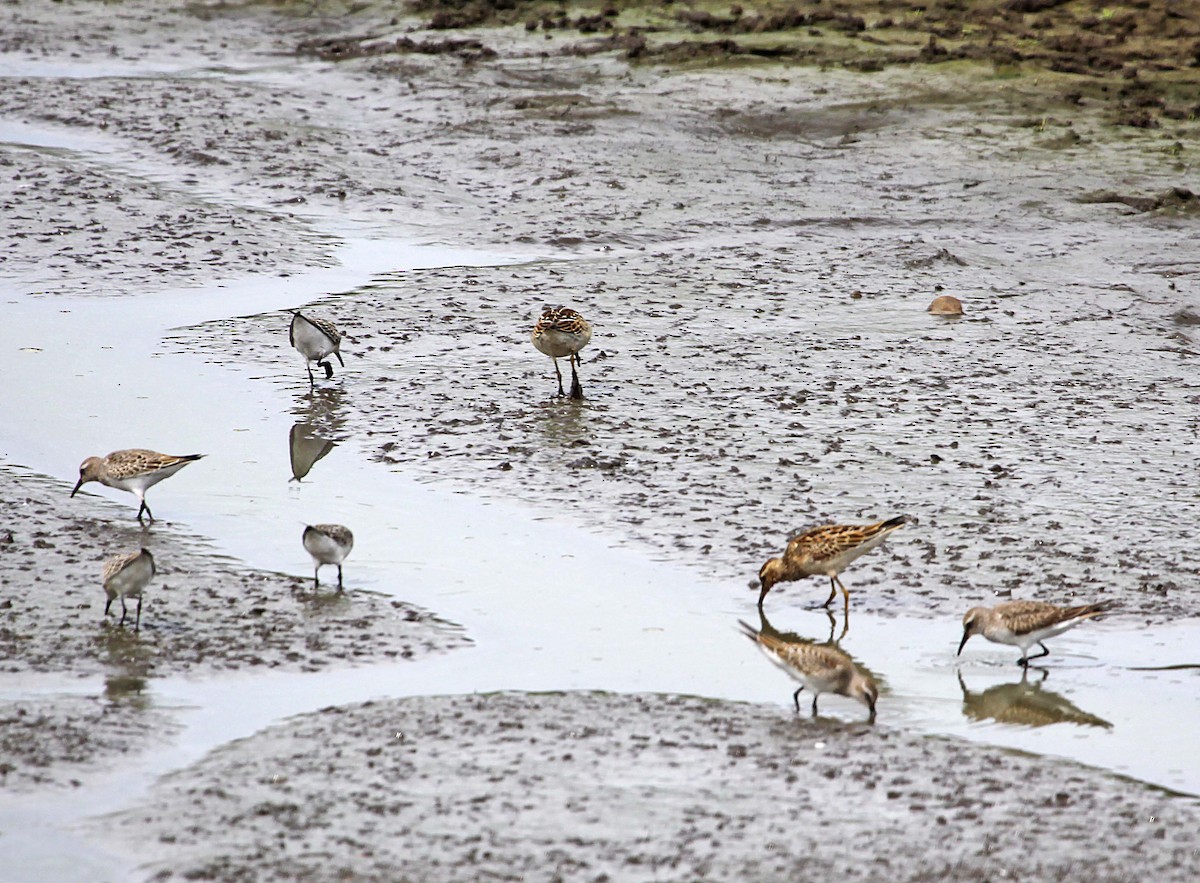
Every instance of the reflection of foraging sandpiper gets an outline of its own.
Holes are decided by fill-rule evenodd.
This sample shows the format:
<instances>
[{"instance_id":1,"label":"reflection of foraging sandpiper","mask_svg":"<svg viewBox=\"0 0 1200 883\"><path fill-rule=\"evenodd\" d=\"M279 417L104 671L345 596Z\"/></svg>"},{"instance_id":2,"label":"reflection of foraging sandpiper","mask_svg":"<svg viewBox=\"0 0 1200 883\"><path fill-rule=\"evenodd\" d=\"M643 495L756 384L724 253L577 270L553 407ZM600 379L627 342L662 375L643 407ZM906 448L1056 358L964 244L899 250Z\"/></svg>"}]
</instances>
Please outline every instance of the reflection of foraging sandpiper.
<instances>
[{"instance_id":1,"label":"reflection of foraging sandpiper","mask_svg":"<svg viewBox=\"0 0 1200 883\"><path fill-rule=\"evenodd\" d=\"M840 587L845 599L845 609L848 613L849 593L837 576L852 561L881 543L890 533L910 520L907 516L900 516L869 525L829 525L813 528L792 539L788 544L782 558L770 558L759 571L761 590L758 605L761 609L765 597L775 584L815 575L825 575L831 579L831 593L823 606L829 606Z\"/></svg>"},{"instance_id":2,"label":"reflection of foraging sandpiper","mask_svg":"<svg viewBox=\"0 0 1200 883\"><path fill-rule=\"evenodd\" d=\"M141 503L137 517L141 522L143 509L153 523L154 517L145 500L145 494L148 488L179 471L183 466L204 456L200 454L177 456L167 455L144 449L125 449L113 452L104 457L88 457L80 466L79 479L71 493L72 498L84 484L95 481L106 486L135 493Z\"/></svg>"},{"instance_id":3,"label":"reflection of foraging sandpiper","mask_svg":"<svg viewBox=\"0 0 1200 883\"><path fill-rule=\"evenodd\" d=\"M292 346L304 356L311 387L315 384L310 363L314 361L325 370L326 379L333 377L333 368L327 357L332 355L336 356L341 366L346 367L339 350L342 336L331 322L323 319L303 315L300 310L294 310L289 328L289 340Z\"/></svg>"},{"instance_id":4,"label":"reflection of foraging sandpiper","mask_svg":"<svg viewBox=\"0 0 1200 883\"><path fill-rule=\"evenodd\" d=\"M342 562L353 548L354 540L352 532L344 526L336 524L319 524L306 526L303 535L303 545L315 562L314 579L314 590L319 587L319 567L326 564L336 565L338 570L338 590L343 591Z\"/></svg>"},{"instance_id":5,"label":"reflection of foraging sandpiper","mask_svg":"<svg viewBox=\"0 0 1200 883\"><path fill-rule=\"evenodd\" d=\"M584 398L576 367L579 362L578 354L590 341L592 333L591 325L576 310L563 306L546 306L531 335L533 344L542 353L552 358L558 382L559 396L564 396L562 376L557 363L557 358L568 357L571 365L572 379L570 398L578 400Z\"/></svg>"},{"instance_id":6,"label":"reflection of foraging sandpiper","mask_svg":"<svg viewBox=\"0 0 1200 883\"><path fill-rule=\"evenodd\" d=\"M963 636L956 655L960 655L968 639L975 634L981 634L989 641L1020 647L1023 653L1017 664L1027 666L1030 660L1050 655L1042 641L1066 631L1087 619L1093 618L1108 611L1111 605L1107 602L1067 607L1037 601L1021 600L999 604L993 608L973 607L963 617ZM1030 657L1028 651L1035 644L1041 647L1042 652Z\"/></svg>"},{"instance_id":7,"label":"reflection of foraging sandpiper","mask_svg":"<svg viewBox=\"0 0 1200 883\"><path fill-rule=\"evenodd\" d=\"M142 548L137 551L114 556L106 560L103 567L103 585L107 598L104 614L107 618L113 600L119 598L121 602L122 614L119 625L123 627L126 617L126 598L137 598L135 631L140 630L140 618L143 590L155 574L156 570L154 559L149 550Z\"/></svg>"},{"instance_id":8,"label":"reflection of foraging sandpiper","mask_svg":"<svg viewBox=\"0 0 1200 883\"><path fill-rule=\"evenodd\" d=\"M759 631L739 619L742 633L757 644L767 657L801 685L793 694L796 710L799 714L799 695L806 686L813 693L812 714L817 716L817 702L820 694L828 692L849 697L861 702L869 709L869 720L874 721L878 688L873 678L861 670L846 653L831 646L804 642L788 642Z\"/></svg>"}]
</instances>

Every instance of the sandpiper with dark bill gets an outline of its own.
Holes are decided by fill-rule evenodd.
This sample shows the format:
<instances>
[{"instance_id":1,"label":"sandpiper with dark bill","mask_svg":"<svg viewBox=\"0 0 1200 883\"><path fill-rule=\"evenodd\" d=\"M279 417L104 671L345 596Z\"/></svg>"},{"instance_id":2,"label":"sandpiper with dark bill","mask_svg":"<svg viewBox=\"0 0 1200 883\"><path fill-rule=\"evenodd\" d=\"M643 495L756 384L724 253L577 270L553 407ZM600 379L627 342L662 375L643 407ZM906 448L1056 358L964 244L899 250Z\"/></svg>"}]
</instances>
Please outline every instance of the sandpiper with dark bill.
<instances>
[{"instance_id":1,"label":"sandpiper with dark bill","mask_svg":"<svg viewBox=\"0 0 1200 883\"><path fill-rule=\"evenodd\" d=\"M112 601L119 598L121 602L122 614L119 625L123 627L126 617L126 598L137 598L135 631L140 630L140 618L143 590L156 573L155 561L150 551L144 547L139 550L111 557L105 561L102 574L103 584L107 599L103 614L108 617Z\"/></svg>"},{"instance_id":2,"label":"sandpiper with dark bill","mask_svg":"<svg viewBox=\"0 0 1200 883\"><path fill-rule=\"evenodd\" d=\"M871 675L861 670L845 652L828 645L805 642L788 642L756 629L739 619L742 633L756 644L771 662L801 684L793 694L794 705L799 714L799 695L806 687L813 693L812 714L816 717L818 697L823 693L832 693L852 698L864 704L869 710L868 720L874 722L879 689Z\"/></svg>"},{"instance_id":3,"label":"sandpiper with dark bill","mask_svg":"<svg viewBox=\"0 0 1200 883\"><path fill-rule=\"evenodd\" d=\"M354 540L352 532L343 525L333 524L306 525L303 535L303 545L312 557L315 565L314 576L314 590L319 587L319 570L322 565L329 564L336 565L338 570L338 590L343 592L343 579L342 562L353 548Z\"/></svg>"},{"instance_id":4,"label":"sandpiper with dark bill","mask_svg":"<svg viewBox=\"0 0 1200 883\"><path fill-rule=\"evenodd\" d=\"M583 397L582 388L578 377L577 368L579 361L578 353L588 344L592 335L591 325L576 310L563 306L546 306L534 327L531 337L534 346L542 353L552 358L558 382L559 396L564 396L563 382L557 359L565 357L569 359L572 373L570 398L580 401Z\"/></svg>"},{"instance_id":5,"label":"sandpiper with dark bill","mask_svg":"<svg viewBox=\"0 0 1200 883\"><path fill-rule=\"evenodd\" d=\"M1110 601L1076 606L1060 606L1038 601L1019 600L1000 604L992 608L980 606L971 608L963 617L963 634L956 655L960 655L969 638L981 633L988 641L1020 647L1023 655L1016 663L1028 667L1030 660L1050 655L1043 641L1066 631L1085 621L1110 611L1112 607ZM1041 653L1031 656L1028 651L1035 644L1041 648Z\"/></svg>"},{"instance_id":6,"label":"sandpiper with dark bill","mask_svg":"<svg viewBox=\"0 0 1200 883\"><path fill-rule=\"evenodd\" d=\"M79 469L79 478L70 495L74 496L85 483L98 482L106 486L131 492L139 498L141 504L137 516L140 522L144 510L152 523L155 519L145 499L145 492L155 484L173 475L189 463L202 458L203 454L175 456L144 449L124 449L110 453L104 457L90 457L84 460Z\"/></svg>"},{"instance_id":7,"label":"sandpiper with dark bill","mask_svg":"<svg viewBox=\"0 0 1200 883\"><path fill-rule=\"evenodd\" d=\"M341 334L332 323L324 319L303 315L300 310L291 310L292 318L289 328L289 340L292 346L305 357L311 388L315 383L310 363L314 361L325 370L326 379L333 377L333 368L327 357L334 355L344 369L345 364L340 352Z\"/></svg>"},{"instance_id":8,"label":"sandpiper with dark bill","mask_svg":"<svg viewBox=\"0 0 1200 883\"><path fill-rule=\"evenodd\" d=\"M868 525L827 525L810 529L789 541L783 556L769 559L759 571L761 590L757 605L761 608L766 596L773 586L780 582L798 580L811 575L825 575L831 579L831 593L823 606L829 606L840 587L845 600L845 609L848 613L849 593L837 575L851 562L880 544L892 532L911 520L908 516L900 516Z\"/></svg>"}]
</instances>

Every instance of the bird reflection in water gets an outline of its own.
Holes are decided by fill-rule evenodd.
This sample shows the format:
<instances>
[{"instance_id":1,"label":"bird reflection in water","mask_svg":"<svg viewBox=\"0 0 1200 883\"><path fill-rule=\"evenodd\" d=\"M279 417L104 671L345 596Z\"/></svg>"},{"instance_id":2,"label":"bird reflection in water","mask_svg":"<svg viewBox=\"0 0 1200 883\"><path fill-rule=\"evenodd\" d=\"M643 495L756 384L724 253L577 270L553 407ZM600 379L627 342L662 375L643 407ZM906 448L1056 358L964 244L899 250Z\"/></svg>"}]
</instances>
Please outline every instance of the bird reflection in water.
<instances>
[{"instance_id":1,"label":"bird reflection in water","mask_svg":"<svg viewBox=\"0 0 1200 883\"><path fill-rule=\"evenodd\" d=\"M760 629L756 630L745 622L739 621L742 633L757 644L770 661L802 685L793 693L793 700L798 714L800 693L807 689L813 694L812 713L814 719L818 714L818 698L823 693L834 693L852 698L864 704L869 710L868 722L874 722L879 689L876 679L870 671L856 662L838 645L846 633L845 627L837 639L832 638L837 621L829 614L830 631L828 640L823 642L780 631L771 626L765 614L760 608Z\"/></svg>"},{"instance_id":2,"label":"bird reflection in water","mask_svg":"<svg viewBox=\"0 0 1200 883\"><path fill-rule=\"evenodd\" d=\"M1112 723L1083 711L1061 695L1044 689L1042 685L1049 673L1047 669L1030 666L1041 674L1036 681L1030 681L1027 669L1023 671L1021 679L1016 682L997 685L978 692L970 692L959 670L958 677L963 696L963 713L969 719L979 721L988 720L1031 727L1040 727L1058 723L1065 723L1111 729Z\"/></svg>"},{"instance_id":3,"label":"bird reflection in water","mask_svg":"<svg viewBox=\"0 0 1200 883\"><path fill-rule=\"evenodd\" d=\"M341 390L337 387L316 389L307 394L292 412L302 418L289 429L289 454L293 481L300 481L308 475L314 465L331 451L338 443L332 439L339 435L344 419L341 415Z\"/></svg>"}]
</instances>

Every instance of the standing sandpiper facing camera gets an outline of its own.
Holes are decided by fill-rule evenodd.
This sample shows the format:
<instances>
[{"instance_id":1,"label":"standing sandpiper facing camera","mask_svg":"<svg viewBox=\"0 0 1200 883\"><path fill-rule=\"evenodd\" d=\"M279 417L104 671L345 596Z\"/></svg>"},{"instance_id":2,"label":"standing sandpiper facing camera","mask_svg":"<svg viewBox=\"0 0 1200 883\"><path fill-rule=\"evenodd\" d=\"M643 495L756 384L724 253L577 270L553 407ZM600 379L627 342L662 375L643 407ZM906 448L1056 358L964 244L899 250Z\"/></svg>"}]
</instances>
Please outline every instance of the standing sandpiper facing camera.
<instances>
[{"instance_id":1,"label":"standing sandpiper facing camera","mask_svg":"<svg viewBox=\"0 0 1200 883\"><path fill-rule=\"evenodd\" d=\"M156 573L156 566L152 555L149 550L142 548L137 551L114 556L106 560L102 572L103 585L107 599L103 614L108 617L112 601L119 598L121 602L122 615L118 626L123 626L126 618L126 597L137 598L135 631L140 630L140 617L143 590Z\"/></svg>"},{"instance_id":2,"label":"standing sandpiper facing camera","mask_svg":"<svg viewBox=\"0 0 1200 883\"><path fill-rule=\"evenodd\" d=\"M592 327L577 311L564 306L546 306L532 332L531 338L535 347L553 360L559 389L558 396L564 396L562 375L556 360L562 357L569 358L572 374L570 398L581 401L583 394L576 367L579 362L578 353L591 341Z\"/></svg>"},{"instance_id":3,"label":"standing sandpiper facing camera","mask_svg":"<svg viewBox=\"0 0 1200 883\"><path fill-rule=\"evenodd\" d=\"M303 545L312 557L315 565L314 576L314 591L319 587L319 567L326 564L336 565L338 570L338 590L343 591L342 562L353 548L354 540L352 532L344 526L336 524L319 524L306 526L303 535Z\"/></svg>"}]
</instances>

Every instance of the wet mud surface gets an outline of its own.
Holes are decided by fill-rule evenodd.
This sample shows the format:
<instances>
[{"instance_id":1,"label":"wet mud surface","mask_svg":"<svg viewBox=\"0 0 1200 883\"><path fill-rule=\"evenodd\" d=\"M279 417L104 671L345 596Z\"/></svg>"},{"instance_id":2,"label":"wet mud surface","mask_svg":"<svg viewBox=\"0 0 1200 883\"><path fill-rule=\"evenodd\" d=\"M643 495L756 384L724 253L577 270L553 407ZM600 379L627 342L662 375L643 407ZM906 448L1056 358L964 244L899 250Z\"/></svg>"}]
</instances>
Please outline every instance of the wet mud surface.
<instances>
[{"instance_id":1,"label":"wet mud surface","mask_svg":"<svg viewBox=\"0 0 1200 883\"><path fill-rule=\"evenodd\" d=\"M542 257L518 267L401 273L313 305L345 331L347 368L319 389L319 436L360 445L383 465L478 495L513 499L730 583L730 600L750 608L752 575L804 525L910 514L920 519L846 572L854 609L954 617L994 596L1118 601L1139 623L1197 614L1199 566L1179 531L1196 520L1198 298L1192 165L1198 129L1188 110L1190 15L1151 2L1145 28L1176 42L1147 59L1123 4L1082 28L1079 4L1007 4L990 44L947 3L919 22L878 5L838 7L833 19L788 19L788 8L663 10L676 28L630 34L635 9L562 23L516 4L510 27L484 4L473 23L366 7L350 17L327 5L174 5L15 3L2 9L3 58L34 73L3 78L0 117L82 139L115 139L116 155L81 165L67 148L0 143L0 204L9 209L0 274L22 292L146 291L246 273L289 274L330 260L329 226L408 231L458 245L511 245ZM998 867L1045 878L1194 879L1195 806L1092 769L875 728L797 722L781 709L656 697L569 695L397 700L297 717L164 780L145 803L111 825L160 875L286 880L344 867L361 879L549 876L759 879L830 871L858 879L992 878ZM250 570L165 524L151 533L164 572L149 586L140 637L100 623L102 557L143 541L130 507L67 494L61 484L4 467L0 480L21 524L0 530L3 670L106 678L107 695L5 702L0 745L23 743L32 725L56 735L14 752L3 781L19 788L68 783L98 755L135 749L172 732L170 716L137 708L140 680L167 673L314 669L460 646L466 638L428 614L367 593L312 599L306 580ZM273 382L294 385L304 377L280 314L205 324L176 334L177 351L265 365ZM578 307L597 329L583 358L584 404L552 400L553 370L527 339L543 303ZM765 43L750 16L769 16L822 48ZM817 580L776 588L767 605L812 605L827 592ZM924 309L940 293L963 300L962 319L931 317ZM1015 44L1055 31L1052 52ZM283 846L299 830L319 848Z\"/></svg>"},{"instance_id":2,"label":"wet mud surface","mask_svg":"<svg viewBox=\"0 0 1200 883\"><path fill-rule=\"evenodd\" d=\"M1002 868L1029 880L1071 879L1085 867L1095 880L1121 880L1145 874L1161 880L1189 880L1200 872L1196 806L1072 764L866 727L796 719L783 709L670 696L581 694L410 698L334 708L282 722L161 781L142 805L97 823L104 834L142 850L150 879L394 879L775 880L821 875L854 880L993 880Z\"/></svg>"},{"instance_id":3,"label":"wet mud surface","mask_svg":"<svg viewBox=\"0 0 1200 883\"><path fill-rule=\"evenodd\" d=\"M419 658L465 646L469 642L458 627L393 597L353 590L340 595L325 586L314 594L311 579L254 571L215 553L203 540L161 521L144 532L132 516L135 509L83 494L68 500L70 486L6 465L0 468L0 488L10 519L0 533L0 675L43 674L104 678L105 697L64 697L41 702L0 703L0 739L5 744L23 744L32 720L47 734L9 757L6 784L43 781L55 759L70 764L87 755L110 753L112 739L120 741L164 729L161 710L147 710L136 700L154 677L254 670L315 671L350 664ZM100 570L106 557L141 546L152 549L159 570L145 591L140 631L133 631L135 603L131 604L125 627L119 627L120 601L106 620Z\"/></svg>"}]
</instances>

